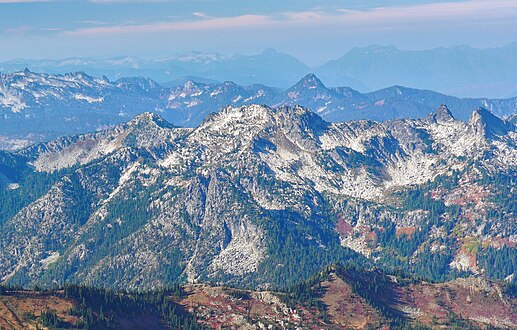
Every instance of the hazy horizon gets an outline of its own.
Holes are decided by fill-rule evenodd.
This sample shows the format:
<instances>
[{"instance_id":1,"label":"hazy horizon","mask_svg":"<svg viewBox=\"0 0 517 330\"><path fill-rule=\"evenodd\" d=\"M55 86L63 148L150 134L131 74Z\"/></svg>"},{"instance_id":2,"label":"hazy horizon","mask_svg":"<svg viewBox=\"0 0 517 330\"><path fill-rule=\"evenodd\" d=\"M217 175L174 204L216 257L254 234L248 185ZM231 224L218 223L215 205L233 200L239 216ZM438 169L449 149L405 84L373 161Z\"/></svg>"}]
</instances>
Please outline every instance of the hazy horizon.
<instances>
[{"instance_id":1,"label":"hazy horizon","mask_svg":"<svg viewBox=\"0 0 517 330\"><path fill-rule=\"evenodd\" d=\"M399 0L392 1L378 0L369 2L349 1L345 4L340 1L262 1L258 3L246 3L227 0L170 1L108 0L73 1L53 0L0 0L0 42L3 46L0 62L17 58L53 59L73 57L110 57L125 55L146 58L159 57L192 50L203 52L255 54L269 47L292 55L312 66L337 58L354 47L364 47L372 44L393 45L400 49L417 50L468 44L475 48L498 47L514 41L517 33L517 2L509 0L489 0L446 1L426 0L415 1Z\"/></svg>"},{"instance_id":2,"label":"hazy horizon","mask_svg":"<svg viewBox=\"0 0 517 330\"><path fill-rule=\"evenodd\" d=\"M517 43L517 39L503 44L487 47L475 47L469 44L456 44L448 46L440 46L428 48L409 48L399 47L393 44L371 44L360 46L353 46L341 54L334 57L322 58L320 62L314 63L306 62L301 58L294 54L271 47L267 47L261 50L254 52L229 52L192 49L170 53L158 54L151 56L139 56L127 53L123 53L110 55L97 55L93 54L88 56L71 56L61 57L57 56L53 57L18 57L2 59L0 55L0 63L6 63L20 60L39 61L62 61L72 59L83 59L108 60L128 58L133 58L144 61L150 61L191 54L198 54L203 55L208 54L219 55L225 58L234 58L240 56L254 56L263 54L269 51L274 51L278 53L291 56L311 68L316 68L331 61L337 60L344 56L351 51L355 49L365 49L374 47L385 48L393 47L400 51L415 52L432 51L442 49L450 49L467 47L473 50L487 50L507 47Z\"/></svg>"}]
</instances>

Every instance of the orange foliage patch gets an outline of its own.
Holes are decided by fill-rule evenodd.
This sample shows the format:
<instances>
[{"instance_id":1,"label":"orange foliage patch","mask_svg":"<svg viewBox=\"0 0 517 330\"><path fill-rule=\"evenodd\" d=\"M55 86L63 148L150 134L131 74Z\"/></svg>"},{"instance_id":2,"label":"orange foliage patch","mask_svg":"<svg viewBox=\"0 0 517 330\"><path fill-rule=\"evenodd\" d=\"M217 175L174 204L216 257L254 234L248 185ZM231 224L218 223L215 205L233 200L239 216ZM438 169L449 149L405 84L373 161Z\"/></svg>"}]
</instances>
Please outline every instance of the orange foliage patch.
<instances>
[{"instance_id":1,"label":"orange foliage patch","mask_svg":"<svg viewBox=\"0 0 517 330\"><path fill-rule=\"evenodd\" d=\"M352 227L350 223L346 222L343 218L340 217L336 225L336 229L340 235L347 236L351 233L352 230Z\"/></svg>"},{"instance_id":2,"label":"orange foliage patch","mask_svg":"<svg viewBox=\"0 0 517 330\"><path fill-rule=\"evenodd\" d=\"M406 235L406 236L410 237L415 233L416 229L414 226L410 226L412 227L401 227L396 229L396 236L398 237L402 235Z\"/></svg>"}]
</instances>

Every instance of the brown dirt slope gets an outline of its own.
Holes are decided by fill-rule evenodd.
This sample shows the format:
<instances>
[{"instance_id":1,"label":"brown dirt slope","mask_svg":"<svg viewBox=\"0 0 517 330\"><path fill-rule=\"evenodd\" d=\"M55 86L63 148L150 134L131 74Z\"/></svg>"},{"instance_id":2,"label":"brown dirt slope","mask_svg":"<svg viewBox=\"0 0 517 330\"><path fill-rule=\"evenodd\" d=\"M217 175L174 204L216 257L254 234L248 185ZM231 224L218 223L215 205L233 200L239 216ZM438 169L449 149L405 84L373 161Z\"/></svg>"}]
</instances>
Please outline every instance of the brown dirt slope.
<instances>
[{"instance_id":1,"label":"brown dirt slope","mask_svg":"<svg viewBox=\"0 0 517 330\"><path fill-rule=\"evenodd\" d=\"M76 324L79 320L74 316L70 315L70 309L75 305L72 300L62 298L46 293L23 291L19 291L12 295L0 295L0 329L36 329L36 324L40 325L38 319L44 311L55 311L58 317L62 320L70 324Z\"/></svg>"},{"instance_id":2,"label":"brown dirt slope","mask_svg":"<svg viewBox=\"0 0 517 330\"><path fill-rule=\"evenodd\" d=\"M196 314L199 322L206 327L216 329L295 329L390 329L395 324L407 323L424 325L432 329L469 328L485 328L489 325L503 329L517 329L517 300L505 294L501 284L474 277L436 284L423 282L405 281L384 275L333 269L326 274L323 281L316 285L320 304L287 301L285 294L265 291L258 292L198 284L184 286L185 296L174 299L188 311ZM81 324L81 320L70 313L76 302L65 298L59 292L53 295L45 292L11 291L7 294L0 295L0 329L35 329L41 327L40 316L43 311L54 311L62 322L71 328ZM165 328L159 319L144 315L124 319L120 313L117 325L122 329L158 329Z\"/></svg>"}]
</instances>

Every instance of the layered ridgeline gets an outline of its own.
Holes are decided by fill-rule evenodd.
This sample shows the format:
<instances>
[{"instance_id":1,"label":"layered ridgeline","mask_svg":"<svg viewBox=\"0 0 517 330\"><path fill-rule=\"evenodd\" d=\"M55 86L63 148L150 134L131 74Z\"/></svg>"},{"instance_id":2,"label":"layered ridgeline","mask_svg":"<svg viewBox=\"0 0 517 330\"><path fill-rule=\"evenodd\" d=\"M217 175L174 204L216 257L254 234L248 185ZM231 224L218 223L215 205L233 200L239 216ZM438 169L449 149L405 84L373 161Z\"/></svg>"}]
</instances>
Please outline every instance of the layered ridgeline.
<instances>
[{"instance_id":1,"label":"layered ridgeline","mask_svg":"<svg viewBox=\"0 0 517 330\"><path fill-rule=\"evenodd\" d=\"M206 78L200 81L225 81L229 80L246 85L259 83L284 88L293 84L302 76L310 72L316 72L330 86L342 86L343 84L362 91L371 91L397 84L439 91L446 94L463 96L508 97L517 95L517 85L514 78L517 74L517 42L500 47L481 49L477 49L466 46L443 47L425 50L402 50L392 46L373 45L361 48L354 48L339 58L328 62L320 66L311 68L292 56L269 49L260 54L248 56L244 55L226 56L221 54L192 52L145 60L129 56L106 59L84 58L70 58L59 60L41 60L19 59L0 63L0 72L12 72L22 70L27 67L34 71L52 73L61 73L83 71L99 76L106 75L112 79L130 76L140 76L149 77L170 87L179 81L199 77Z\"/></svg>"},{"instance_id":2,"label":"layered ridgeline","mask_svg":"<svg viewBox=\"0 0 517 330\"><path fill-rule=\"evenodd\" d=\"M373 90L395 84L399 84L444 92L448 94L474 97L480 95L494 97L506 97L515 95L517 86L513 77L517 72L517 42L495 48L477 49L466 46L443 47L427 50L402 50L392 46L384 46L376 45L360 48L354 48L343 56L314 69L327 83L335 86L342 81L350 81L350 86L362 90Z\"/></svg>"},{"instance_id":3,"label":"layered ridgeline","mask_svg":"<svg viewBox=\"0 0 517 330\"><path fill-rule=\"evenodd\" d=\"M401 272L426 279L439 281L470 274L501 280L514 278L516 257L515 187L517 158L515 126L481 108L474 111L467 123L455 119L445 106L420 120L327 122L303 107L272 108L256 105L244 107L228 107L210 116L197 129L176 128L155 114L143 113L127 123L101 132L64 138L30 147L15 153L1 152L0 280L4 283L29 287L33 285L52 286L68 282L123 289L145 289L169 285L177 281L222 283L256 288L281 287L308 277L331 263L352 264L369 267L375 265L389 272Z\"/></svg>"},{"instance_id":4,"label":"layered ridgeline","mask_svg":"<svg viewBox=\"0 0 517 330\"><path fill-rule=\"evenodd\" d=\"M31 143L51 140L60 136L91 132L122 123L142 112L152 112L179 126L197 127L207 115L227 105L238 106L254 104L263 104L275 107L286 105L300 105L312 109L328 122L361 119L378 120L382 121L397 118L422 118L442 104L448 104L456 118L467 121L473 108L483 106L503 119L517 112L515 98L498 100L482 99L462 99L433 92L396 86L370 93L362 94L348 87L328 88L314 74L307 75L295 85L285 90L259 85L241 86L231 82L217 83L200 83L188 81L178 86L166 88L149 79L137 78L125 78L110 82L107 78L97 79L80 72L61 75L39 74L26 70L9 74L0 74L0 149L16 149Z\"/></svg>"},{"instance_id":5,"label":"layered ridgeline","mask_svg":"<svg viewBox=\"0 0 517 330\"><path fill-rule=\"evenodd\" d=\"M274 86L289 86L293 84L302 76L310 72L309 67L290 55L278 52L272 49L266 49L261 54L251 55L238 54L231 56L215 53L189 52L163 57L146 60L130 56L123 56L107 59L83 58L71 58L60 60L41 60L19 59L0 63L0 72L11 72L18 71L28 68L33 71L43 72L55 74L63 74L69 72L84 71L96 76L106 75L111 79L117 79L130 76L138 76L149 77L165 86L172 86L190 79L208 82L231 80L244 85L259 83Z\"/></svg>"}]
</instances>

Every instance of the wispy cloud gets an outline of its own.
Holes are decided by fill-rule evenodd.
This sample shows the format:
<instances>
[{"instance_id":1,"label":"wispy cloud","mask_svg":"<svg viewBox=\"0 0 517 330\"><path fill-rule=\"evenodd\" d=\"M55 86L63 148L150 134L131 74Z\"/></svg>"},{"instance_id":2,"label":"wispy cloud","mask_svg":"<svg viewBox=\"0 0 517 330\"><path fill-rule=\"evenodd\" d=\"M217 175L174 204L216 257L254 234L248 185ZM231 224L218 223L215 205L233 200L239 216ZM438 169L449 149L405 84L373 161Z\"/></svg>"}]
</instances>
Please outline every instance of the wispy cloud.
<instances>
[{"instance_id":1,"label":"wispy cloud","mask_svg":"<svg viewBox=\"0 0 517 330\"><path fill-rule=\"evenodd\" d=\"M243 15L239 16L220 18L211 18L192 21L174 22L159 22L147 24L135 25L120 25L101 27L96 27L86 28L65 32L71 35L93 35L116 34L152 33L179 31L217 29L257 26L267 26L274 23L268 16L256 15Z\"/></svg>"},{"instance_id":2,"label":"wispy cloud","mask_svg":"<svg viewBox=\"0 0 517 330\"><path fill-rule=\"evenodd\" d=\"M207 15L206 13L200 12L193 12L192 14L193 16L205 19L212 19L215 17Z\"/></svg>"},{"instance_id":3,"label":"wispy cloud","mask_svg":"<svg viewBox=\"0 0 517 330\"><path fill-rule=\"evenodd\" d=\"M404 25L410 23L422 23L451 21L464 22L469 21L474 24L478 21L493 21L499 18L515 18L517 21L517 1L513 0L470 0L459 2L441 2L408 6L388 7L382 7L365 10L338 9L335 13L329 13L321 11L299 12L286 13L287 21L291 23L303 24L308 23L323 25L333 25L340 24L344 26L359 26Z\"/></svg>"},{"instance_id":4,"label":"wispy cloud","mask_svg":"<svg viewBox=\"0 0 517 330\"><path fill-rule=\"evenodd\" d=\"M43 28L42 31L51 31L49 32L57 31L61 31L65 30L63 28L55 27L50 27L46 28Z\"/></svg>"},{"instance_id":5,"label":"wispy cloud","mask_svg":"<svg viewBox=\"0 0 517 330\"><path fill-rule=\"evenodd\" d=\"M85 20L78 22L81 23L96 26L103 25L107 25L108 23L104 21L94 20Z\"/></svg>"},{"instance_id":6,"label":"wispy cloud","mask_svg":"<svg viewBox=\"0 0 517 330\"><path fill-rule=\"evenodd\" d=\"M360 11L340 10L344 17L360 22L376 21L385 22L402 21L400 22L429 21L438 21L454 19L459 21L467 19L473 21L478 19L485 20L492 20L498 17L517 17L517 1L511 0L470 0L472 1L452 2L442 2L400 7L375 8L367 11Z\"/></svg>"},{"instance_id":7,"label":"wispy cloud","mask_svg":"<svg viewBox=\"0 0 517 330\"><path fill-rule=\"evenodd\" d=\"M352 10L345 8L335 10L331 12L319 10L296 12L286 12L278 14L260 15L252 14L217 18L211 17L201 12L192 13L197 19L189 21L173 21L155 22L144 24L132 24L95 27L89 27L65 32L71 35L100 35L146 33L157 33L164 32L212 30L234 28L258 28L262 27L273 28L280 28L318 26L324 27L329 26L361 28L380 28L384 26L403 26L409 24L421 24L445 22L452 22L477 24L475 22L494 22L505 19L517 19L517 0L470 0L459 2L445 2L393 7L377 8L366 10ZM109 1L107 0L94 0L98 1Z\"/></svg>"},{"instance_id":8,"label":"wispy cloud","mask_svg":"<svg viewBox=\"0 0 517 330\"><path fill-rule=\"evenodd\" d=\"M5 33L11 35L16 35L25 34L34 30L35 29L31 26L27 25L19 25L21 26L12 27L4 30Z\"/></svg>"}]
</instances>

